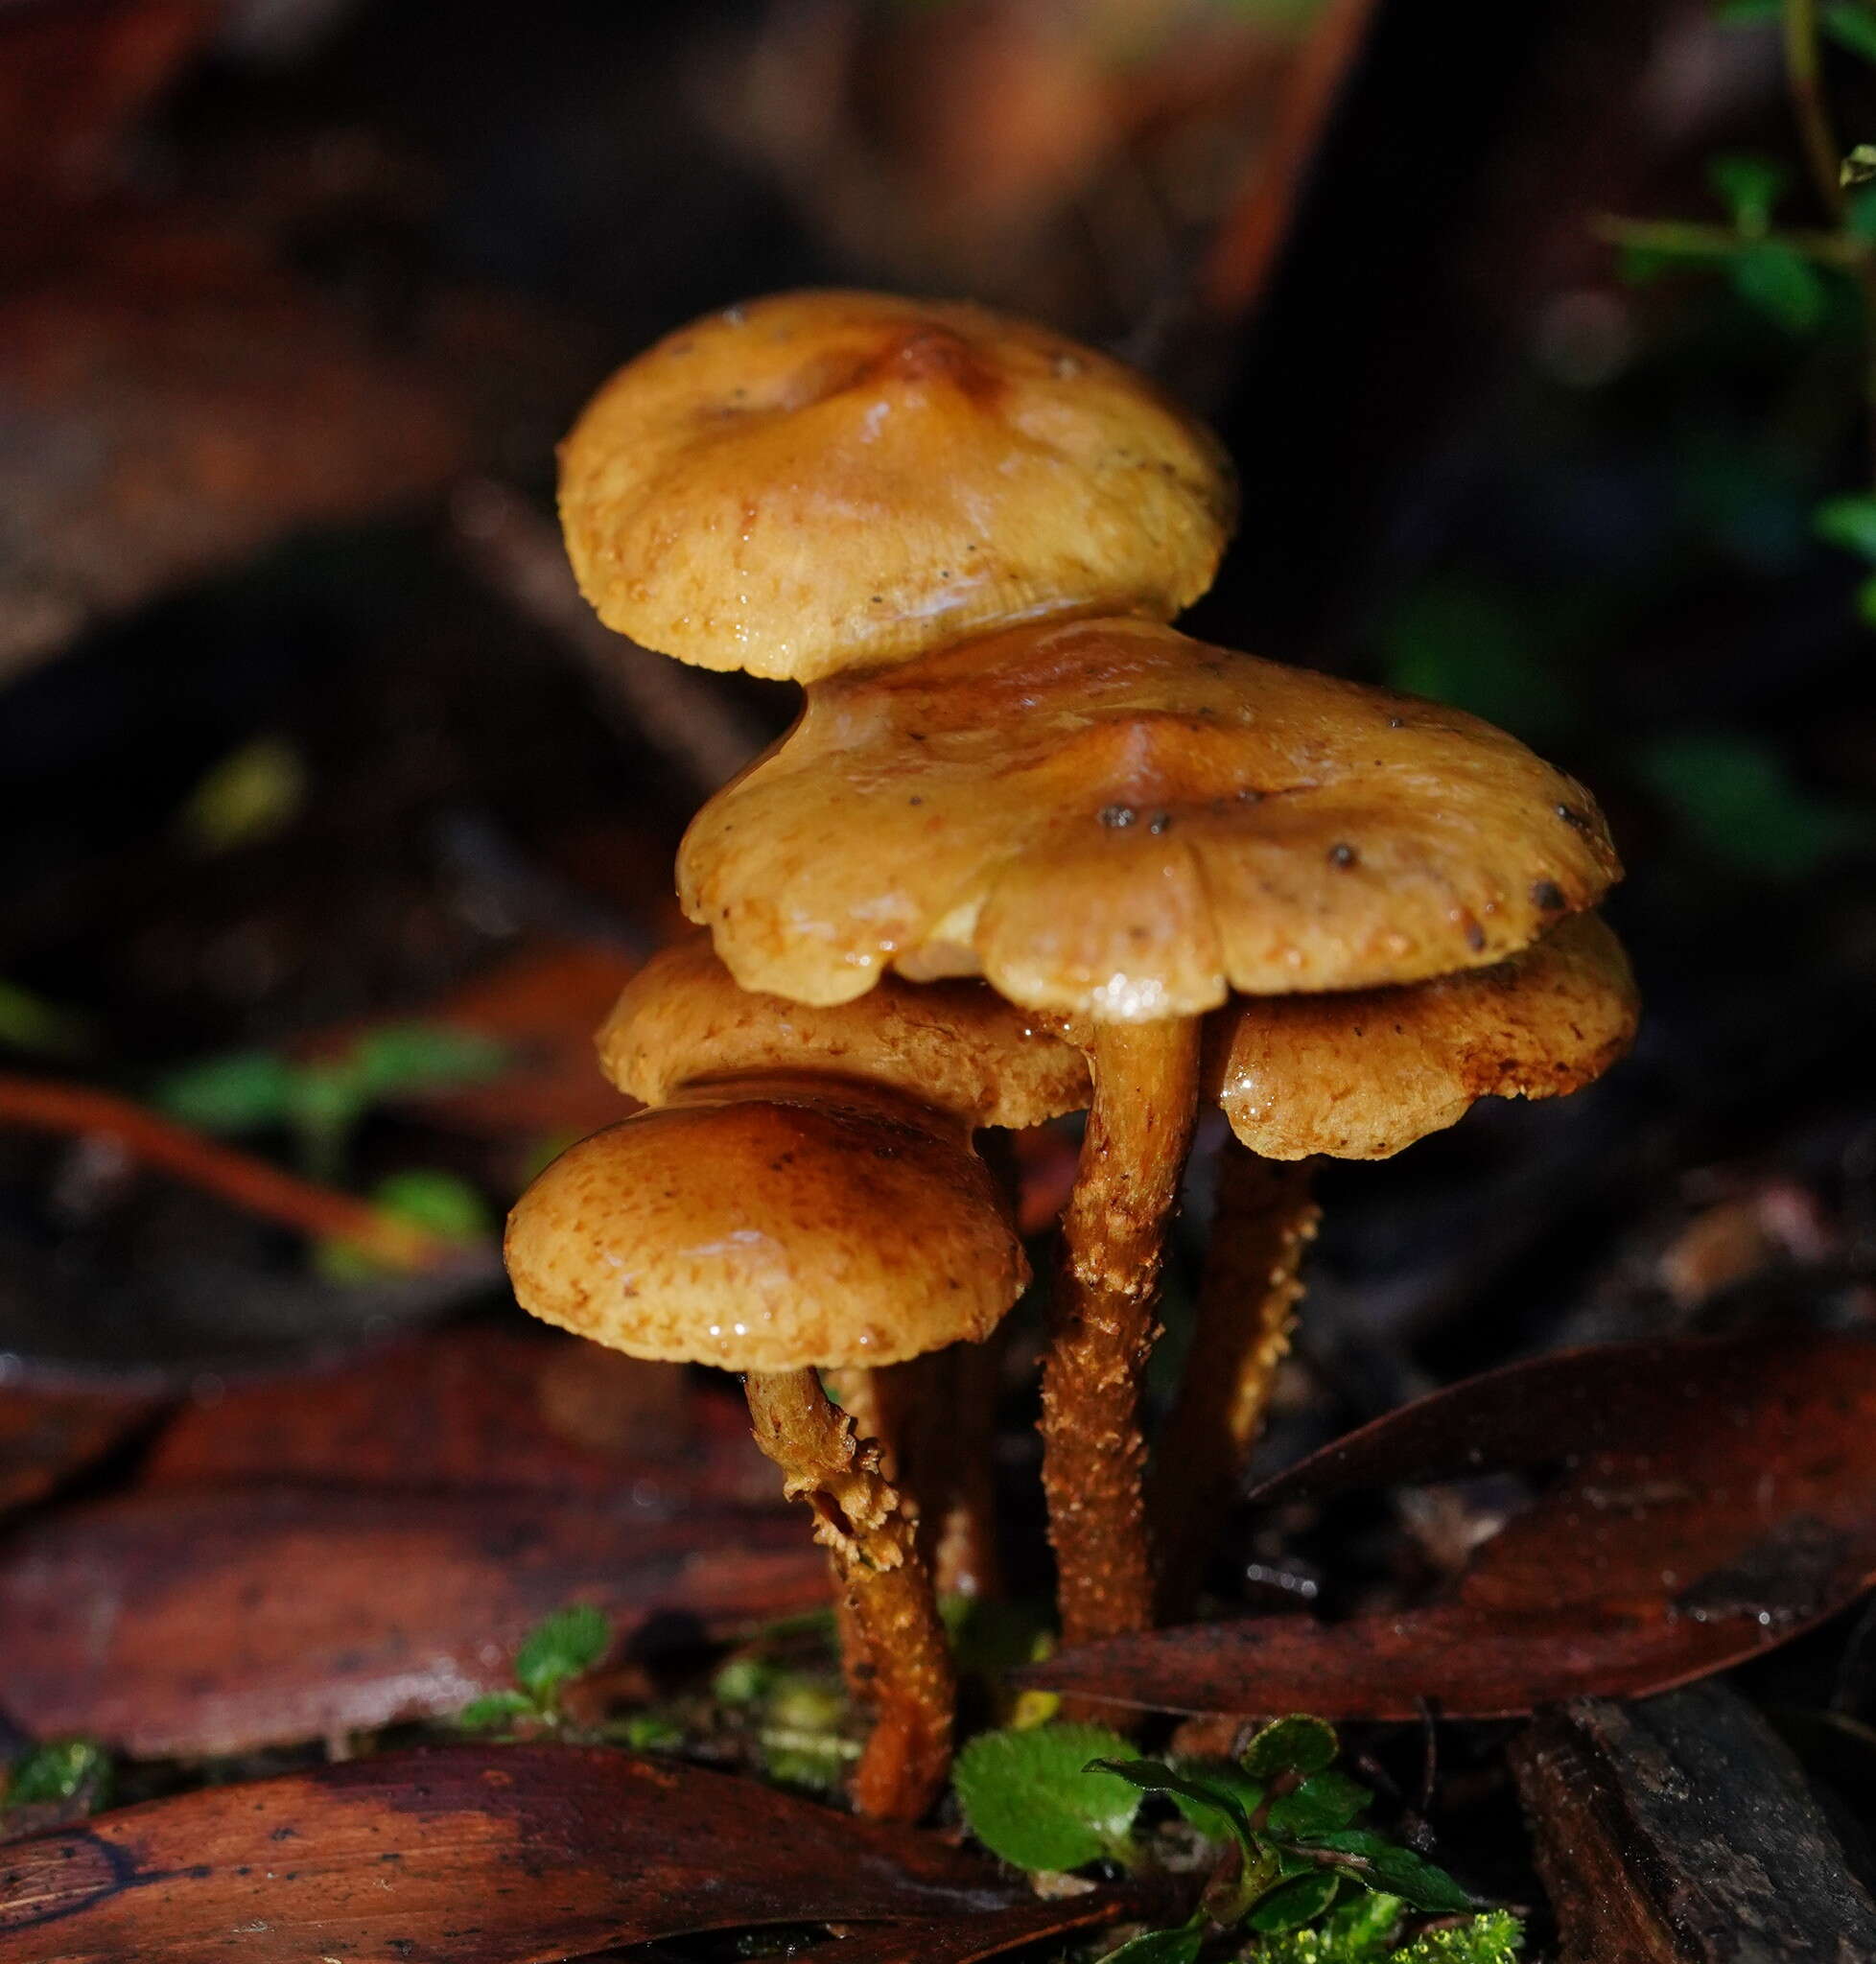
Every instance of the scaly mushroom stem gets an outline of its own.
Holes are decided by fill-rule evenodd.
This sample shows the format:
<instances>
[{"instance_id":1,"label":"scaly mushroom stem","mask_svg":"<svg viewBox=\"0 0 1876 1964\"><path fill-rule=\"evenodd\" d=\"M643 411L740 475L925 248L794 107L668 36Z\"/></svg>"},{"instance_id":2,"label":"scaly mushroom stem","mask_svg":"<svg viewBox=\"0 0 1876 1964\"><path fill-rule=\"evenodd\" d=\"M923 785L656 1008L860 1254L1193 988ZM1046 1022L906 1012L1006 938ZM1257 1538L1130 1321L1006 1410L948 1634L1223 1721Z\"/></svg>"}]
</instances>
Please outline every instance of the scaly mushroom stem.
<instances>
[{"instance_id":1,"label":"scaly mushroom stem","mask_svg":"<svg viewBox=\"0 0 1876 1964\"><path fill-rule=\"evenodd\" d=\"M1156 1456L1152 1485L1153 1516L1162 1553L1160 1602L1162 1618L1174 1622L1189 1610L1212 1531L1235 1491L1261 1427L1303 1288L1298 1273L1321 1215L1311 1197L1311 1163L1278 1163L1259 1158L1228 1134L1220 1153L1216 1209L1198 1298L1193 1336L1177 1399L1165 1430L1166 1448Z\"/></svg>"},{"instance_id":2,"label":"scaly mushroom stem","mask_svg":"<svg viewBox=\"0 0 1876 1964\"><path fill-rule=\"evenodd\" d=\"M880 1471L897 1481L903 1473L897 1443L882 1421L879 1370L856 1367L827 1369L820 1373L824 1387L851 1421L856 1436L874 1441L880 1454ZM834 1583L833 1620L835 1640L845 1691L855 1706L871 1708L876 1700L876 1669L860 1620L835 1557L830 1553L830 1568ZM925 1509L920 1508L920 1524L923 1528Z\"/></svg>"},{"instance_id":3,"label":"scaly mushroom stem","mask_svg":"<svg viewBox=\"0 0 1876 1964\"><path fill-rule=\"evenodd\" d=\"M807 1501L815 1515L815 1538L830 1551L868 1652L879 1715L852 1782L856 1810L876 1817L910 1821L925 1813L941 1789L950 1762L954 1695L954 1673L928 1574L918 1553L916 1510L879 1469L877 1444L856 1438L852 1420L830 1402L813 1368L747 1375L745 1389L758 1444L785 1474L785 1492Z\"/></svg>"},{"instance_id":4,"label":"scaly mushroom stem","mask_svg":"<svg viewBox=\"0 0 1876 1964\"><path fill-rule=\"evenodd\" d=\"M1153 1313L1167 1225L1175 1207L1196 1114L1199 1023L1183 1017L1151 1023L1098 1025L1090 1050L1093 1091L1075 1186L1064 1217L1064 1250L1043 1377L1042 1435L1049 1533L1059 1567L1058 1599L1064 1642L1071 1645L1149 1627L1153 1612L1152 1572L1143 1497L1144 1441L1138 1413L1140 1381L1156 1332Z\"/></svg>"}]
</instances>

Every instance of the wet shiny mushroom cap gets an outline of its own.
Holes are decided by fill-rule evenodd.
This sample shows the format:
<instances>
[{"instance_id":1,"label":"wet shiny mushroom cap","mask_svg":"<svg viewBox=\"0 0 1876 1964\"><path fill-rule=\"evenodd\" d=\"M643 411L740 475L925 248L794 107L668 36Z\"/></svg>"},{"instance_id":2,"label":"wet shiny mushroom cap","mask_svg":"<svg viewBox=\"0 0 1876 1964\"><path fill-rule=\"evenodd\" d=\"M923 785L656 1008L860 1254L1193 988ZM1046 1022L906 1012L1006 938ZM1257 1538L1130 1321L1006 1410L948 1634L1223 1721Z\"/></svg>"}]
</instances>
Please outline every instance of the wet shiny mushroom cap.
<instances>
[{"instance_id":1,"label":"wet shiny mushroom cap","mask_svg":"<svg viewBox=\"0 0 1876 1964\"><path fill-rule=\"evenodd\" d=\"M568 549L582 591L606 625L693 665L807 682L844 668L895 663L997 623L1068 610L1171 618L1208 586L1233 520L1230 469L1214 438L1133 370L1044 329L973 306L848 292L809 292L767 298L705 318L670 336L619 371L595 396L562 448L560 503Z\"/></svg>"},{"instance_id":2,"label":"wet shiny mushroom cap","mask_svg":"<svg viewBox=\"0 0 1876 1964\"><path fill-rule=\"evenodd\" d=\"M1330 994L1237 999L1218 1014L1208 1034L1208 1082L1240 1141L1262 1157L1287 1160L1321 1155L1346 1158L1381 1159L1455 1122L1481 1097L1544 1098L1570 1093L1589 1084L1628 1051L1636 1031L1640 1004L1630 964L1615 936L1598 916L1568 919L1532 947L1492 966L1411 985Z\"/></svg>"},{"instance_id":3,"label":"wet shiny mushroom cap","mask_svg":"<svg viewBox=\"0 0 1876 1964\"><path fill-rule=\"evenodd\" d=\"M641 1359L699 1362L739 1371L883 1365L989 1333L1027 1283L1028 1266L992 1181L959 1127L892 1093L815 1081L774 1079L729 1087L634 1116L574 1146L535 1180L510 1214L504 1252L517 1299L532 1315Z\"/></svg>"},{"instance_id":4,"label":"wet shiny mushroom cap","mask_svg":"<svg viewBox=\"0 0 1876 1964\"><path fill-rule=\"evenodd\" d=\"M835 1007L813 1007L739 989L704 935L657 954L626 987L598 1038L601 1068L619 1088L647 1106L661 1106L687 1082L758 1072L809 1070L853 1076L896 1088L977 1126L1025 1128L1088 1107L1090 1087L1086 1057L1044 1020L1009 1003L978 981L914 985L889 976L862 998Z\"/></svg>"},{"instance_id":5,"label":"wet shiny mushroom cap","mask_svg":"<svg viewBox=\"0 0 1876 1964\"><path fill-rule=\"evenodd\" d=\"M1595 905L1620 868L1590 794L1508 736L1463 712L1206 645L1152 622L1107 620L1028 626L944 650L903 668L816 684L795 730L697 814L678 856L680 898L741 986L818 1004L854 999L892 967L916 979L976 972L1023 1007L1111 1021L1153 1020L1216 1009L1229 994L1343 990L1406 982L1504 960L1568 915Z\"/></svg>"}]
</instances>

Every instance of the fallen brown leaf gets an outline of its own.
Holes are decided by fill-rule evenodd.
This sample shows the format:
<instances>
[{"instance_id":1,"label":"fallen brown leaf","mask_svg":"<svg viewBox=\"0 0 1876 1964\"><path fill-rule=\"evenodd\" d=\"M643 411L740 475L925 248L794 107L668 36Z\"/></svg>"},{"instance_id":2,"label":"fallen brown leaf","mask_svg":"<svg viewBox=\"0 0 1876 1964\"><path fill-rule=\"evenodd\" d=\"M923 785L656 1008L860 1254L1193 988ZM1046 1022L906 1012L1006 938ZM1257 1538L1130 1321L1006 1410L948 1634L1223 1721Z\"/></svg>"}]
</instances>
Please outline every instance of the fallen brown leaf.
<instances>
[{"instance_id":1,"label":"fallen brown leaf","mask_svg":"<svg viewBox=\"0 0 1876 1964\"><path fill-rule=\"evenodd\" d=\"M143 1469L144 1484L240 1484L264 1481L413 1489L453 1488L591 1496L632 1492L658 1507L775 1504L779 1483L750 1436L746 1407L728 1377L703 1386L677 1368L624 1358L578 1340L528 1328L460 1327L426 1334L340 1366L235 1386L181 1410L161 1432Z\"/></svg>"},{"instance_id":2,"label":"fallen brown leaf","mask_svg":"<svg viewBox=\"0 0 1876 1964\"><path fill-rule=\"evenodd\" d=\"M298 1964L338 1957L349 1964L539 1964L612 1945L772 1923L920 1918L910 1953L961 1963L988 1952L957 1938L956 1920L990 1923L1006 1934L1018 1910L1030 1936L1084 1922L1087 1899L1039 1909L1022 1885L934 1835L850 1817L746 1780L593 1748L539 1745L392 1754L251 1784L206 1789L97 1817L83 1830L19 1844L0 1856L0 1964L125 1964L236 1955L247 1964Z\"/></svg>"},{"instance_id":3,"label":"fallen brown leaf","mask_svg":"<svg viewBox=\"0 0 1876 1964\"><path fill-rule=\"evenodd\" d=\"M682 1614L717 1632L825 1604L827 1571L800 1518L783 1509L680 1508L583 1495L554 1505L539 1493L266 1487L155 1489L24 1523L0 1555L0 1625L7 1637L1 1701L12 1719L38 1736L82 1731L133 1755L217 1753L452 1714L478 1694L506 1682L514 1647L541 1617L573 1600L598 1603L624 1637L656 1615Z\"/></svg>"},{"instance_id":4,"label":"fallen brown leaf","mask_svg":"<svg viewBox=\"0 0 1876 1964\"><path fill-rule=\"evenodd\" d=\"M37 1502L96 1462L148 1420L156 1408L151 1400L106 1391L0 1389L0 1517Z\"/></svg>"},{"instance_id":5,"label":"fallen brown leaf","mask_svg":"<svg viewBox=\"0 0 1876 1964\"><path fill-rule=\"evenodd\" d=\"M1368 1614L1328 1625L1300 1617L1256 1618L1145 1634L1079 1648L1018 1674L1021 1680L1137 1708L1257 1715L1305 1708L1331 1718L1409 1718L1428 1700L1449 1717L1505 1717L1583 1694L1638 1697L1724 1669L1836 1613L1876 1579L1876 1345L1855 1338L1804 1334L1594 1347L1493 1371L1432 1395L1333 1444L1263 1485L1255 1500L1317 1500L1373 1484L1419 1484L1562 1461L1567 1470L1528 1508L1478 1550L1448 1600L1407 1612Z\"/></svg>"}]
</instances>

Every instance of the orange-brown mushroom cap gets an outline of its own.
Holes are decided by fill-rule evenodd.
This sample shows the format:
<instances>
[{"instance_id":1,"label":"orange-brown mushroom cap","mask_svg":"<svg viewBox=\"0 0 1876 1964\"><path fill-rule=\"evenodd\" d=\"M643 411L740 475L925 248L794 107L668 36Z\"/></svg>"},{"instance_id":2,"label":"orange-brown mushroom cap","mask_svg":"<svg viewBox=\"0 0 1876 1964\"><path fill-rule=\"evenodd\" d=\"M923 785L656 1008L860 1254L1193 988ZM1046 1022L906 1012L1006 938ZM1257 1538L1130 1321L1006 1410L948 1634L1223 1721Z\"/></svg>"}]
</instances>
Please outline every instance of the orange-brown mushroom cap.
<instances>
[{"instance_id":1,"label":"orange-brown mushroom cap","mask_svg":"<svg viewBox=\"0 0 1876 1964\"><path fill-rule=\"evenodd\" d=\"M1599 916L1567 920L1535 945L1489 967L1405 986L1331 994L1240 999L1220 1013L1211 1031L1208 1077L1237 1138L1262 1157L1288 1160L1318 1155L1369 1159L1385 1157L1455 1122L1483 1096L1546 1098L1580 1090L1627 1052L1637 1028L1639 1004L1631 970L1618 941Z\"/></svg>"},{"instance_id":2,"label":"orange-brown mushroom cap","mask_svg":"<svg viewBox=\"0 0 1876 1964\"><path fill-rule=\"evenodd\" d=\"M628 983L598 1037L601 1068L619 1088L646 1106L661 1106L682 1086L699 1080L762 1072L808 1070L848 1075L898 1089L977 1126L1025 1128L1088 1107L1090 1093L1087 1057L1043 1020L1004 1000L981 983L961 981L916 985L889 977L860 999L834 1007L815 1007L739 989L702 935L659 953Z\"/></svg>"},{"instance_id":3,"label":"orange-brown mushroom cap","mask_svg":"<svg viewBox=\"0 0 1876 1964\"><path fill-rule=\"evenodd\" d=\"M504 1254L518 1301L533 1315L633 1356L750 1371L883 1365L989 1333L1027 1283L1028 1266L990 1176L958 1126L892 1093L837 1084L772 1079L694 1094L596 1134L560 1156L526 1191L509 1217Z\"/></svg>"},{"instance_id":4,"label":"orange-brown mushroom cap","mask_svg":"<svg viewBox=\"0 0 1876 1964\"><path fill-rule=\"evenodd\" d=\"M678 857L680 897L742 987L821 1004L856 998L892 966L914 977L980 972L1010 1000L1036 1010L1132 1022L1216 1009L1228 994L1342 990L1405 982L1503 960L1568 914L1595 905L1620 868L1589 793L1505 734L1460 711L1205 645L1153 622L1111 620L1034 625L955 646L898 669L816 684L790 736L703 807Z\"/></svg>"},{"instance_id":5,"label":"orange-brown mushroom cap","mask_svg":"<svg viewBox=\"0 0 1876 1964\"><path fill-rule=\"evenodd\" d=\"M806 682L846 667L895 663L996 623L1067 610L1174 616L1208 586L1232 521L1230 470L1215 439L1131 369L1045 330L972 306L840 291L778 295L708 317L670 336L614 375L588 406L562 449L560 504L568 549L582 591L607 625L689 663Z\"/></svg>"}]
</instances>

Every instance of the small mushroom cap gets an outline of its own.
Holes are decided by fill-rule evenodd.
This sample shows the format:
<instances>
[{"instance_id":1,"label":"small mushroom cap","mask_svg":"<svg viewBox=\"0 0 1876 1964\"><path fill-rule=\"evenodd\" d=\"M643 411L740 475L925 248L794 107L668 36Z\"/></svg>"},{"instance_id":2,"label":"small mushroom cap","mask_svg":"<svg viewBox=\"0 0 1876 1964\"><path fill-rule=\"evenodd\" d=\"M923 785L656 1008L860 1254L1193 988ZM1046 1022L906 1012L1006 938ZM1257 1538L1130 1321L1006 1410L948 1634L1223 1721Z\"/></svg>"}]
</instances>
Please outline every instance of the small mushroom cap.
<instances>
[{"instance_id":1,"label":"small mushroom cap","mask_svg":"<svg viewBox=\"0 0 1876 1964\"><path fill-rule=\"evenodd\" d=\"M691 664L806 682L846 667L892 664L996 623L1069 610L1173 617L1208 586L1233 520L1230 468L1215 439L1131 369L1044 329L973 306L847 292L807 292L764 299L705 318L672 335L616 373L589 404L562 449L560 504L568 549L582 591L607 625Z\"/></svg>"},{"instance_id":2,"label":"small mushroom cap","mask_svg":"<svg viewBox=\"0 0 1876 1964\"><path fill-rule=\"evenodd\" d=\"M781 1070L836 1073L883 1084L977 1126L1022 1128L1087 1108L1090 1093L1087 1057L1044 1020L1005 1001L979 982L912 984L889 976L868 994L843 1006L814 1007L739 989L703 935L660 952L628 983L597 1039L602 1071L619 1088L646 1106L662 1106L683 1085L697 1080Z\"/></svg>"},{"instance_id":3,"label":"small mushroom cap","mask_svg":"<svg viewBox=\"0 0 1876 1964\"><path fill-rule=\"evenodd\" d=\"M1110 1021L1150 1020L1213 1010L1229 994L1313 993L1405 982L1503 960L1566 915L1595 905L1620 868L1590 795L1504 733L1460 711L1205 645L1152 622L1113 620L1033 625L950 648L902 668L817 684L794 731L698 813L678 854L679 896L741 986L823 1005L857 997L891 965L914 977L977 972L1024 1008Z\"/></svg>"},{"instance_id":4,"label":"small mushroom cap","mask_svg":"<svg viewBox=\"0 0 1876 1964\"><path fill-rule=\"evenodd\" d=\"M1630 1048L1640 1008L1630 966L1616 937L1598 916L1567 920L1537 943L1495 965L1416 984L1342 994L1235 1000L1217 1017L1208 1074L1237 1138L1262 1157L1290 1160L1316 1155L1363 1159L1383 1158L1455 1122L1482 1096L1545 1098L1575 1092L1597 1078Z\"/></svg>"},{"instance_id":5,"label":"small mushroom cap","mask_svg":"<svg viewBox=\"0 0 1876 1964\"><path fill-rule=\"evenodd\" d=\"M538 1177L510 1213L504 1251L517 1300L535 1316L638 1358L700 1362L738 1371L884 1365L990 1333L1028 1281L1027 1263L990 1177L959 1129L892 1093L830 1083L779 1079L730 1087L630 1118L574 1146Z\"/></svg>"}]
</instances>

